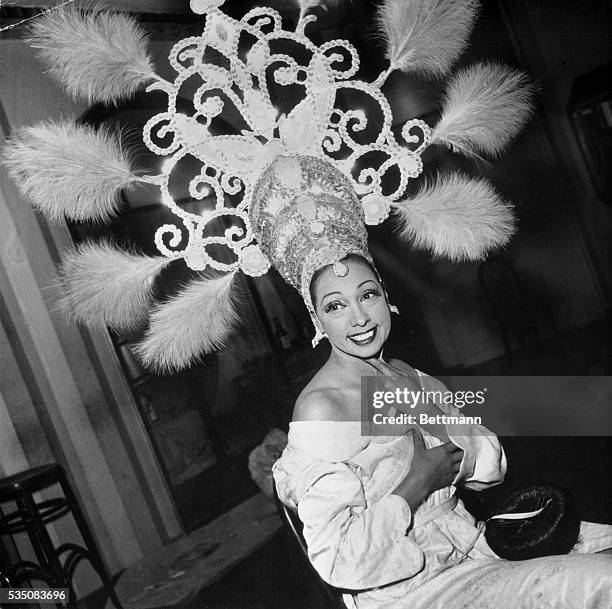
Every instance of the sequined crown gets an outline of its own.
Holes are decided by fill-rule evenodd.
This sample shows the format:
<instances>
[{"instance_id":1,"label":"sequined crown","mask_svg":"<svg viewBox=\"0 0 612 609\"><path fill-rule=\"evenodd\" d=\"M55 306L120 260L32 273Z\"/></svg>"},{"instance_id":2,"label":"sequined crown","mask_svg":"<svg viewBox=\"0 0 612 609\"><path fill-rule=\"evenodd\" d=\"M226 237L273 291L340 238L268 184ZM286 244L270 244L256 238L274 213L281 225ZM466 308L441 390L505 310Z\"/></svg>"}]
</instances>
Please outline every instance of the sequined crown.
<instances>
[{"instance_id":1,"label":"sequined crown","mask_svg":"<svg viewBox=\"0 0 612 609\"><path fill-rule=\"evenodd\" d=\"M377 83L352 80L359 68L359 56L348 41L336 40L317 46L305 35L305 28L315 17L303 19L295 32L283 30L281 16L273 9L261 7L252 10L239 21L227 16L217 7L221 2L192 2L192 6L207 14L203 36L184 39L173 48L169 60L178 73L174 83L156 81L149 89L160 88L169 94L168 110L151 118L145 128L145 143L154 153L172 156L165 162L163 173L150 180L162 187L163 200L181 219L183 226L167 225L157 230L156 243L163 255L183 258L193 270L204 270L207 266L226 271L238 267L247 274L256 276L265 272L274 259L265 260L255 236L264 232L251 221L260 217L259 213L248 213L254 201L254 186L265 168L278 156L308 156L325 160L318 164L319 185L338 181L340 172L345 175L342 194L353 202L358 192L368 224L377 224L388 217L391 203L403 195L409 178L418 177L423 167L419 154L430 141L430 129L422 120L408 120L401 130L401 142L397 141L391 129L393 120L391 110ZM198 216L187 214L174 203L168 187L175 164L185 155L192 155L201 162L200 174L193 177L189 187L191 196L199 200L214 193L216 203L213 211ZM207 246L220 241L207 230L207 222L222 215L243 222L243 227L233 232L226 244L237 254L237 261L230 264L214 259ZM368 96L380 110L381 125L365 144L358 136L370 126L363 109L337 109L335 102L349 98L357 91ZM272 102L270 79L277 87L300 86L303 91L302 99L286 114L280 114ZM195 75L204 81L193 97L194 112L190 117L177 111L176 100L183 83ZM235 135L215 135L215 121L237 111L247 127ZM354 175L352 169L373 152L378 152L379 161ZM174 241L186 230L188 242L181 248L166 247L167 236ZM391 190L383 192L383 178L395 170L398 174ZM218 52L220 66L204 61L210 47ZM155 143L156 136L172 136L172 143L165 148ZM285 277L291 277L300 271L283 264L278 268ZM279 190L271 189L275 205L280 205ZM363 213L356 205L357 219L363 223ZM293 48L299 60L287 54L288 48ZM244 38L250 38L250 48L244 49ZM279 42L291 43L278 52ZM299 256L292 255L288 257L298 264ZM236 205L236 195L242 199Z\"/></svg>"},{"instance_id":2,"label":"sequined crown","mask_svg":"<svg viewBox=\"0 0 612 609\"><path fill-rule=\"evenodd\" d=\"M313 273L324 266L338 261L350 254L355 254L368 258L367 236L361 204L349 180L328 162L320 158L307 156L281 156L274 160L264 172L256 184L250 209L250 218L260 247L285 280L301 292L308 304L308 290Z\"/></svg>"}]
</instances>

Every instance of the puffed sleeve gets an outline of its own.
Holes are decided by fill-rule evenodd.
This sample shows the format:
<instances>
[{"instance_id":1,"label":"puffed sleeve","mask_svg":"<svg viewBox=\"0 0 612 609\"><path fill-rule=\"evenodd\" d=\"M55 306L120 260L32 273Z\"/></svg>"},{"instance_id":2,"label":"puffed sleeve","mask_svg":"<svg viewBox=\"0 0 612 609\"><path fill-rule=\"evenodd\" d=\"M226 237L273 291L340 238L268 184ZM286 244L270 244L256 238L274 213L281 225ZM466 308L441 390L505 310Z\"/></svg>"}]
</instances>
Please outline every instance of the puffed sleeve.
<instances>
[{"instance_id":1,"label":"puffed sleeve","mask_svg":"<svg viewBox=\"0 0 612 609\"><path fill-rule=\"evenodd\" d=\"M482 425L472 424L456 424L450 423L445 426L450 440L465 452L464 453L459 472L453 481L453 485L461 485L473 490L480 491L503 482L507 469L507 462L504 450L496 435ZM444 392L448 390L443 383L433 377L423 375L424 389ZM449 416L461 416L461 410L453 405L441 403L437 405Z\"/></svg>"},{"instance_id":2,"label":"puffed sleeve","mask_svg":"<svg viewBox=\"0 0 612 609\"><path fill-rule=\"evenodd\" d=\"M332 585L341 588L355 590L381 586L416 575L424 566L424 556L420 547L407 536L412 517L410 507L404 499L397 495L388 495L371 505L367 505L361 482L349 463L328 464L318 472L298 503L298 514L304 525L303 533L307 543L310 560L323 579Z\"/></svg>"},{"instance_id":3,"label":"puffed sleeve","mask_svg":"<svg viewBox=\"0 0 612 609\"><path fill-rule=\"evenodd\" d=\"M487 429L479 425L447 425L447 432L451 441L464 451L460 469L453 483L455 485L460 484L472 490L480 491L503 482L507 469L507 462L504 450L497 437Z\"/></svg>"}]
</instances>

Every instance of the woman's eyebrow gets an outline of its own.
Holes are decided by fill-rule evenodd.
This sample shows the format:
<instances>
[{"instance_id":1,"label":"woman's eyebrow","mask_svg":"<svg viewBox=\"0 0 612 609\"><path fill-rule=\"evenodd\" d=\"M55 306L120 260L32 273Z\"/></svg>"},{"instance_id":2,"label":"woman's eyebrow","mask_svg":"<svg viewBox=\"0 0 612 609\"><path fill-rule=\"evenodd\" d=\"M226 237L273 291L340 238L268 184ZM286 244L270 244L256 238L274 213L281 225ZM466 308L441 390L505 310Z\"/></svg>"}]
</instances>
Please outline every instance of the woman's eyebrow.
<instances>
[{"instance_id":1,"label":"woman's eyebrow","mask_svg":"<svg viewBox=\"0 0 612 609\"><path fill-rule=\"evenodd\" d=\"M320 300L321 304L325 298L331 295L337 294L341 294L341 292L339 291L335 291L324 295Z\"/></svg>"},{"instance_id":2,"label":"woman's eyebrow","mask_svg":"<svg viewBox=\"0 0 612 609\"><path fill-rule=\"evenodd\" d=\"M359 288L365 284L369 282L371 282L375 284L376 285L378 285L375 280L371 279L369 279L360 283L357 287L358 288Z\"/></svg>"},{"instance_id":3,"label":"woman's eyebrow","mask_svg":"<svg viewBox=\"0 0 612 609\"><path fill-rule=\"evenodd\" d=\"M377 287L378 285L375 280L371 279L367 279L360 283L357 287L357 289L358 289L368 282L373 282ZM342 294L342 292L338 291L334 291L329 293L328 293L323 296L320 301L322 303L325 298L332 295L337 294Z\"/></svg>"}]
</instances>

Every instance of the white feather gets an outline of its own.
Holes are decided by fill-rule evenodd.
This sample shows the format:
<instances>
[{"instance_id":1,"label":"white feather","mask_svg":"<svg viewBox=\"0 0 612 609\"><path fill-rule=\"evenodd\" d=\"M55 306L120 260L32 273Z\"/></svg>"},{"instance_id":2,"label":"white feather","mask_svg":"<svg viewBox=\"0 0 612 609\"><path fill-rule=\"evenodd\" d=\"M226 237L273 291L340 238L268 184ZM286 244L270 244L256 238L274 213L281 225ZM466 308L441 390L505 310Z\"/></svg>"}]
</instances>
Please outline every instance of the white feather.
<instances>
[{"instance_id":1,"label":"white feather","mask_svg":"<svg viewBox=\"0 0 612 609\"><path fill-rule=\"evenodd\" d=\"M157 306L151 316L151 322L144 339L138 346L136 351L144 365L159 371L169 371L181 369L191 364L198 356L221 348L237 320L232 293L232 284L235 272L218 278L207 278L192 282L176 296L168 301Z\"/></svg>"},{"instance_id":2,"label":"white feather","mask_svg":"<svg viewBox=\"0 0 612 609\"><path fill-rule=\"evenodd\" d=\"M470 154L484 153L493 156L498 156L511 139L519 132L533 112L533 104L536 88L524 73L499 63L492 62L473 65L458 72L450 81L443 102L441 119L433 131L431 144L443 144L458 152Z\"/></svg>"},{"instance_id":3,"label":"white feather","mask_svg":"<svg viewBox=\"0 0 612 609\"><path fill-rule=\"evenodd\" d=\"M488 251L506 245L515 230L515 222L512 205L501 198L489 182L456 173L437 176L436 181L426 186L413 198L393 204L397 220L396 226L400 239L413 243L416 247L429 250L436 256L449 258L454 261L483 259Z\"/></svg>"},{"instance_id":4,"label":"white feather","mask_svg":"<svg viewBox=\"0 0 612 609\"><path fill-rule=\"evenodd\" d=\"M76 250L64 255L60 269L60 284L63 292L60 298L59 305L80 323L97 326L108 326L116 330L129 330L137 328L146 319L151 303L154 281L158 274L172 259L164 257L150 257L126 252L107 242L87 242L80 245Z\"/></svg>"},{"instance_id":5,"label":"white feather","mask_svg":"<svg viewBox=\"0 0 612 609\"><path fill-rule=\"evenodd\" d=\"M476 0L385 0L380 7L378 13L378 26L387 43L387 57L390 62L390 69L399 69L403 71L413 71L444 75L464 50L477 16L479 4Z\"/></svg>"},{"instance_id":6,"label":"white feather","mask_svg":"<svg viewBox=\"0 0 612 609\"><path fill-rule=\"evenodd\" d=\"M97 9L87 14L75 8L68 7L48 13L35 21L31 28L31 42L33 47L39 50L39 55L51 66L51 73L75 99L84 99L90 103L99 102L109 103L131 96L142 84L155 77L154 70L147 47L147 36L144 30L132 16Z\"/></svg>"},{"instance_id":7,"label":"white feather","mask_svg":"<svg viewBox=\"0 0 612 609\"><path fill-rule=\"evenodd\" d=\"M118 139L102 128L98 130L68 121L37 124L17 131L5 148L2 161L9 169L11 176L31 203L53 221L62 221L65 216L74 220L105 220L114 215L120 204L120 190L140 180L132 171L129 155L121 146Z\"/></svg>"}]
</instances>

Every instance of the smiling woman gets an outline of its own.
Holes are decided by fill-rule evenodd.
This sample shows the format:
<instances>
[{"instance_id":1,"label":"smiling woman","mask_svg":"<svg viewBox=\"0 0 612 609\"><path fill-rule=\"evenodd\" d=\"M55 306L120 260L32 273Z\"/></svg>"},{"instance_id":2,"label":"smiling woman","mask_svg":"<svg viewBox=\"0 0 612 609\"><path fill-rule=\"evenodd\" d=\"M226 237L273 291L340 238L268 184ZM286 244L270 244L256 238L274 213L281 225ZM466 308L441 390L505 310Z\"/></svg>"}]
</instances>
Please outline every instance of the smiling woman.
<instances>
[{"instance_id":1,"label":"smiling woman","mask_svg":"<svg viewBox=\"0 0 612 609\"><path fill-rule=\"evenodd\" d=\"M336 266L330 265L318 270L313 277L310 288L311 297L319 320L334 349L364 358L376 356L381 350L389 334L391 325L390 312L385 292L378 276L369 261L352 254L342 261L342 268L339 272Z\"/></svg>"},{"instance_id":2,"label":"smiling woman","mask_svg":"<svg viewBox=\"0 0 612 609\"><path fill-rule=\"evenodd\" d=\"M491 549L483 535L483 528L455 495L458 487L481 491L504 481L507 459L498 438L478 422L461 419L457 407L439 402L420 406L417 420L399 416L392 406L380 411L388 420L375 431L364 432L361 419L362 377L378 375L384 389L433 390L443 395L444 385L398 360L384 361L383 350L391 328L391 308L383 284L369 253L363 225L351 215L354 200L333 168L305 159L280 159L270 165L255 193L267 215L261 223L259 240L285 279L301 292L320 339L328 338L331 348L329 358L306 386L296 401L286 449L272 468L279 498L299 514L311 563L325 581L345 591L344 602L350 608L470 608L477 597L483 607L539 606L544 598L553 607L582 606L595 608L612 599L612 560L609 556L588 554L612 547L612 526L581 523L582 542L571 556L545 556L532 561L505 562ZM277 198L289 184L296 189L280 212ZM325 220L323 232L313 224L319 217ZM295 187L308 184L308 195Z\"/></svg>"},{"instance_id":3,"label":"smiling woman","mask_svg":"<svg viewBox=\"0 0 612 609\"><path fill-rule=\"evenodd\" d=\"M455 494L459 486L480 492L505 480L506 457L498 438L473 418L460 417L460 410L441 401L420 406L411 416L388 406L376 414L382 421L374 435L365 435L360 419L362 376L381 375L381 387L442 393L445 386L403 362L383 360L383 349L391 328L390 306L382 282L373 264L365 257L353 253L317 268L308 287L315 322L332 347L329 358L298 397L288 435L288 446L272 470L280 499L299 513L311 563L325 581L344 591L344 601L349 608L465 608L474 606L507 608L541 606L559 607L578 606L593 608L607 606L612 599L612 557L596 553L612 546L612 526L580 523L581 540L571 554L561 556L533 555L515 556L512 563L500 559L483 535L484 523L478 523ZM530 518L530 514L516 514L509 517ZM522 540L519 528L515 538Z\"/></svg>"}]
</instances>

